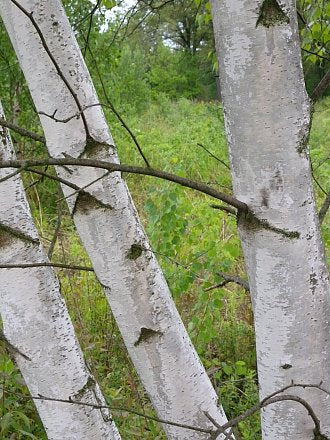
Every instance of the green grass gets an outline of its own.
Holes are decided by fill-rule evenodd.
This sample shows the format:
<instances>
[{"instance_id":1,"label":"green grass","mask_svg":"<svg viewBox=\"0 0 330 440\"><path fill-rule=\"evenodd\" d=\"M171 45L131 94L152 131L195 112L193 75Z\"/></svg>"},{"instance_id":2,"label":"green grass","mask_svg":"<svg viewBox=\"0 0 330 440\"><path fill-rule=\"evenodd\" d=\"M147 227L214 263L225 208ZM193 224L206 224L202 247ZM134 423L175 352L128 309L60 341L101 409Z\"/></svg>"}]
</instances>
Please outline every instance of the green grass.
<instances>
[{"instance_id":1,"label":"green grass","mask_svg":"<svg viewBox=\"0 0 330 440\"><path fill-rule=\"evenodd\" d=\"M125 176L153 247L163 269L175 301L190 335L218 393L228 417L236 416L257 402L258 394L256 382L253 319L250 300L246 292L235 285L230 284L223 288L209 291L204 290L220 281L215 272L219 269L245 277L243 259L234 218L210 207L210 198L168 182L137 176ZM173 102L163 97L152 104L142 115L128 115L126 119L136 135L152 166L211 184L225 192L231 192L230 176L226 167L209 155L196 144L201 143L222 160L228 162L221 107L216 103L193 102L185 99ZM109 403L141 410L149 414L154 413L128 357L122 340L99 284L92 273L58 270L62 288L76 331L87 360L96 376ZM32 402L6 394L0 398L0 437L5 440L35 438L42 440L46 438ZM329 138L328 131L330 114L328 98L317 105L310 140L314 172L320 186L328 190L329 170L326 159L329 155ZM47 247L56 223L55 207L38 206L38 200L57 200L56 187L43 182L28 191L37 224ZM54 260L86 265L90 263L75 232L70 217L66 214L56 247ZM124 439L166 439L158 424L130 414L113 414ZM110 117L119 154L123 163L141 163L134 146L124 130ZM26 394L27 390L18 371L7 356L1 356L0 365L1 379L6 388ZM238 426L243 440L257 440L260 436L259 415L254 416ZM329 244L329 219L323 225L324 240ZM316 187L317 202L319 207L324 197L321 189Z\"/></svg>"}]
</instances>

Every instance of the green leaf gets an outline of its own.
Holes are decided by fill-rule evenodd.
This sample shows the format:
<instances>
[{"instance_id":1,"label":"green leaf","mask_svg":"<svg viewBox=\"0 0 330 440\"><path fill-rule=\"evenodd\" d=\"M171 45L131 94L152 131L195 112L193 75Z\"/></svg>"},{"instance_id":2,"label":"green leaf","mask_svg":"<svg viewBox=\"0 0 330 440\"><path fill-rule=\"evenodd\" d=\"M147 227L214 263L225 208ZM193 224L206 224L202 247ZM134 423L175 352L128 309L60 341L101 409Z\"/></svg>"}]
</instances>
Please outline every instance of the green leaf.
<instances>
[{"instance_id":1,"label":"green leaf","mask_svg":"<svg viewBox=\"0 0 330 440\"><path fill-rule=\"evenodd\" d=\"M230 376L233 372L233 370L231 366L223 362L222 364L222 368L224 372L227 376Z\"/></svg>"},{"instance_id":2,"label":"green leaf","mask_svg":"<svg viewBox=\"0 0 330 440\"><path fill-rule=\"evenodd\" d=\"M105 8L109 10L116 6L116 4L117 4L115 0L102 0L102 3Z\"/></svg>"},{"instance_id":3,"label":"green leaf","mask_svg":"<svg viewBox=\"0 0 330 440\"><path fill-rule=\"evenodd\" d=\"M35 436L31 433L23 430L19 430L20 433L32 439L34 439L38 440L38 437Z\"/></svg>"},{"instance_id":4,"label":"green leaf","mask_svg":"<svg viewBox=\"0 0 330 440\"><path fill-rule=\"evenodd\" d=\"M1 417L0 424L1 432L2 434L6 434L8 430L13 423L14 419L13 418L13 414L10 412L6 412L2 418Z\"/></svg>"}]
</instances>

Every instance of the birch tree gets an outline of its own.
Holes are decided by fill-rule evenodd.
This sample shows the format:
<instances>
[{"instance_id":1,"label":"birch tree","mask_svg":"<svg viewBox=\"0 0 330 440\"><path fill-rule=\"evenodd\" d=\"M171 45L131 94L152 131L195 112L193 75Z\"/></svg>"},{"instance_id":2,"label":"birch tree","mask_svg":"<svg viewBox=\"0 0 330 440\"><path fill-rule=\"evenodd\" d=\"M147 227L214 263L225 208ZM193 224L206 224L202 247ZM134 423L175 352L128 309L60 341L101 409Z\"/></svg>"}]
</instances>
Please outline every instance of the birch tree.
<instances>
[{"instance_id":1,"label":"birch tree","mask_svg":"<svg viewBox=\"0 0 330 440\"><path fill-rule=\"evenodd\" d=\"M311 115L311 105L305 90L301 61L295 2L291 0L212 0L212 10L227 134L230 153L234 195L249 206L250 214L239 214L238 224L248 275L254 310L260 392L261 398L291 383L322 383L325 389L330 389L330 328L329 279L312 188L308 144ZM313 423L305 410L295 403L286 402L269 406L262 411L263 438L269 440L309 440L313 438ZM295 393L308 401L320 418L323 435L330 436L330 400L322 391L301 388Z\"/></svg>"},{"instance_id":2,"label":"birch tree","mask_svg":"<svg viewBox=\"0 0 330 440\"><path fill-rule=\"evenodd\" d=\"M0 298L0 308L4 333L9 350L19 368L32 395L40 395L66 399L70 398L93 404L104 404L104 400L96 382L86 365L80 348L64 301L61 296L57 278L52 267L40 267L1 269ZM35 263L47 265L49 262L40 243L24 192L20 175L16 173L9 179L14 170L9 168L0 170L0 264L16 264L20 265ZM49 439L105 439L119 440L120 436L108 412L103 410L96 410L90 407L36 400L35 403ZM0 160L14 159L13 147L6 129L0 126ZM3 117L3 111L0 103L0 117Z\"/></svg>"},{"instance_id":3,"label":"birch tree","mask_svg":"<svg viewBox=\"0 0 330 440\"><path fill-rule=\"evenodd\" d=\"M219 423L224 423L226 419L210 381L192 345L171 297L167 284L150 247L127 188L119 173L108 174L99 169L72 166L56 168L58 175L71 183L71 187L63 186L67 202L82 241L90 257L96 274L104 289L129 353L145 388L159 416L164 419L206 428L214 427L205 412ZM117 162L116 150L85 64L61 4L58 0L3 0L0 5L0 12L16 52L42 123L50 155L56 158L66 157L100 159ZM164 429L170 439L198 439L207 438L206 434L166 425ZM85 190L79 191L72 189L72 185Z\"/></svg>"}]
</instances>

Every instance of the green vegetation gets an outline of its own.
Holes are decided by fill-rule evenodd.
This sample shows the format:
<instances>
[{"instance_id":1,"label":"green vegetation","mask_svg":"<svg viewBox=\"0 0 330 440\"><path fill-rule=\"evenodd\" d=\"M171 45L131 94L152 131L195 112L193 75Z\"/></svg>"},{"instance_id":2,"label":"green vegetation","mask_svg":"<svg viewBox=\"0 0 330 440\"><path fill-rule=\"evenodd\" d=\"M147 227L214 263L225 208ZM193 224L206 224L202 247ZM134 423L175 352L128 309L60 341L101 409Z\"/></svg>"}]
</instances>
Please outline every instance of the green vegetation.
<instances>
[{"instance_id":1,"label":"green vegetation","mask_svg":"<svg viewBox=\"0 0 330 440\"><path fill-rule=\"evenodd\" d=\"M258 394L252 309L248 293L234 283L210 289L224 280L216 273L223 271L245 278L243 258L234 217L209 206L214 202L210 198L174 184L149 177L124 175L150 240L151 245L163 269L174 299L193 342L209 374L229 418L237 416L258 401ZM111 26L102 34L93 28L90 35L93 58L87 50L86 59L95 81L101 102L105 102L97 71L101 74L113 104L133 132L152 166L212 185L224 192L231 193L231 178L226 166L206 152L199 143L228 165L228 158L221 105L215 99L215 79L211 64L210 10L206 3L198 2L191 26L197 36L189 46L183 47L175 34L175 16L183 18L191 13L183 7L177 12L165 15L171 24L160 28L170 37L175 50L164 44L163 36L148 33L153 25L152 20L125 39L121 30L117 40L112 44L115 28ZM57 270L61 285L76 331L87 361L99 382L109 404L137 409L149 415L153 412L128 356L101 287L92 272L61 270ZM62 223L52 261L85 265L90 264L64 205L56 183L24 173L23 177L36 224L47 249L56 229L58 206L63 210ZM35 439L42 440L46 437L32 401L24 398L28 393L21 376L5 352L0 353L0 382L11 392L0 395L0 438L7 440ZM31 112L30 98L4 32L0 28L0 75L4 107L9 119L28 129L39 131L37 116ZM329 151L330 97L316 104L310 142L318 207L322 204L329 180ZM165 440L159 424L128 413L113 413L124 439ZM130 164L144 164L128 134L110 110L105 109L121 161ZM46 157L44 147L14 135L15 149L20 157ZM259 414L239 424L240 437L245 440L257 440L260 436ZM65 1L73 23L78 23L90 8L89 1ZM329 214L323 225L323 236L328 250L330 243ZM127 258L138 258L142 250L137 243ZM78 35L82 48L88 25L86 21ZM202 24L203 34L196 28L196 20ZM324 63L319 63L316 73L324 70ZM105 7L111 8L115 3L103 1ZM96 21L100 27L105 22L99 16Z\"/></svg>"}]
</instances>

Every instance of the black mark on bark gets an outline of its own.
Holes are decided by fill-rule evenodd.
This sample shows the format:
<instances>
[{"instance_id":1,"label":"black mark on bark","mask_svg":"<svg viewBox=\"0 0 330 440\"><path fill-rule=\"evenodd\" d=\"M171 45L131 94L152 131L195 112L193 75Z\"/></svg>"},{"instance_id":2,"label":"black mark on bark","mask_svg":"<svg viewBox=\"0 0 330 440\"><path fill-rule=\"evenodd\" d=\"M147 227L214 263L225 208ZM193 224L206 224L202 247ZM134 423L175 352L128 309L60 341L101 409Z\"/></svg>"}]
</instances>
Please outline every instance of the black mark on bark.
<instances>
[{"instance_id":1,"label":"black mark on bark","mask_svg":"<svg viewBox=\"0 0 330 440\"><path fill-rule=\"evenodd\" d=\"M36 244L39 244L39 240L35 239L19 230L0 223L0 247L8 245L16 238L24 241Z\"/></svg>"},{"instance_id":2,"label":"black mark on bark","mask_svg":"<svg viewBox=\"0 0 330 440\"><path fill-rule=\"evenodd\" d=\"M137 244L133 244L127 254L127 258L132 259L130 260L135 260L139 257L141 256L143 249L141 245Z\"/></svg>"},{"instance_id":3,"label":"black mark on bark","mask_svg":"<svg viewBox=\"0 0 330 440\"><path fill-rule=\"evenodd\" d=\"M98 209L113 209L113 207L109 204L103 202L98 199L87 192L82 191L78 194L73 211L73 214L78 211L85 214L93 210Z\"/></svg>"},{"instance_id":4,"label":"black mark on bark","mask_svg":"<svg viewBox=\"0 0 330 440\"><path fill-rule=\"evenodd\" d=\"M134 344L134 346L137 346L142 343L150 341L152 339L157 336L161 336L164 334L160 331L159 331L143 327L142 326L139 337L137 340Z\"/></svg>"},{"instance_id":5,"label":"black mark on bark","mask_svg":"<svg viewBox=\"0 0 330 440\"><path fill-rule=\"evenodd\" d=\"M285 363L285 364L280 367L285 370L293 368L292 367L292 365L290 364Z\"/></svg>"},{"instance_id":6,"label":"black mark on bark","mask_svg":"<svg viewBox=\"0 0 330 440\"><path fill-rule=\"evenodd\" d=\"M268 206L269 195L268 192L264 187L261 191L261 199L262 197L261 205L265 207L269 207Z\"/></svg>"},{"instance_id":7,"label":"black mark on bark","mask_svg":"<svg viewBox=\"0 0 330 440\"><path fill-rule=\"evenodd\" d=\"M269 28L269 27L287 23L289 23L289 18L277 1L278 0L264 0L260 8L256 25L257 28L260 25Z\"/></svg>"}]
</instances>

